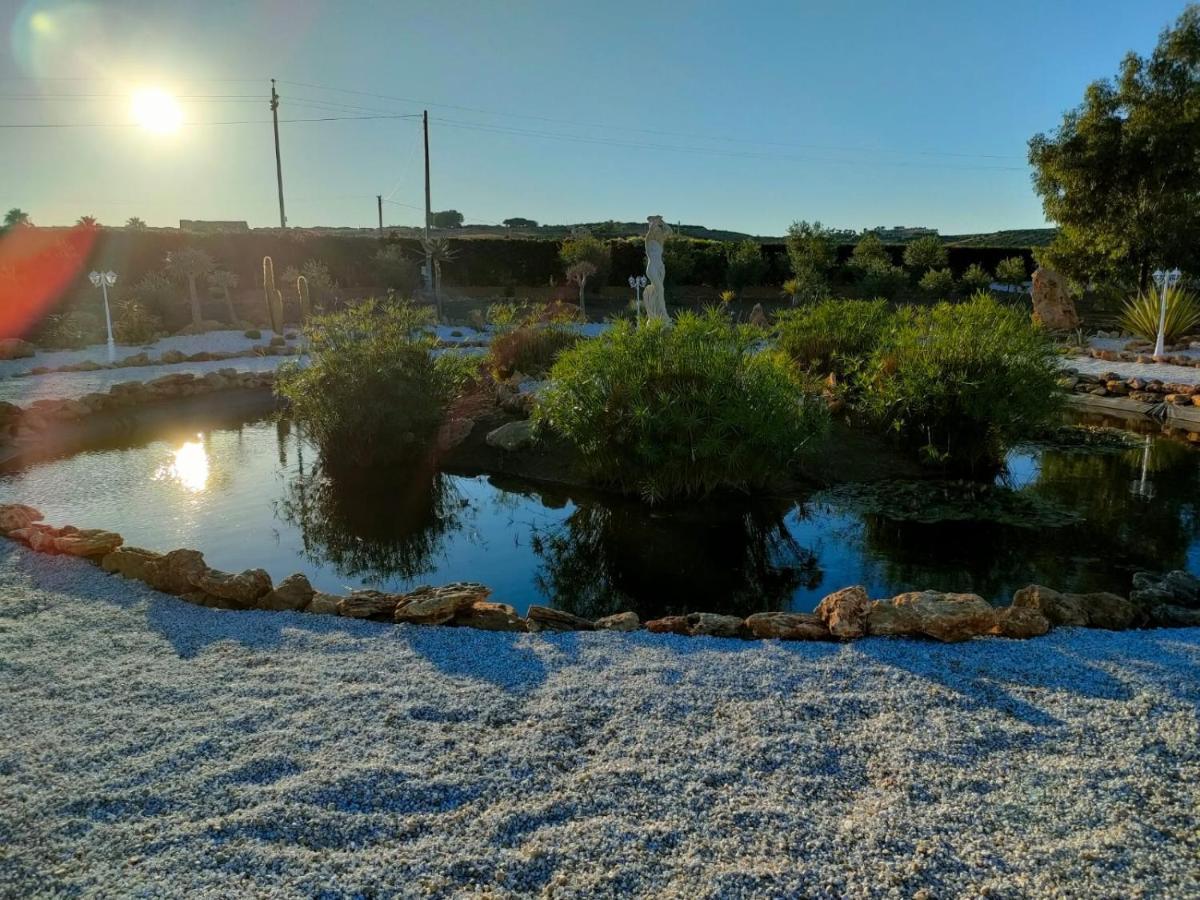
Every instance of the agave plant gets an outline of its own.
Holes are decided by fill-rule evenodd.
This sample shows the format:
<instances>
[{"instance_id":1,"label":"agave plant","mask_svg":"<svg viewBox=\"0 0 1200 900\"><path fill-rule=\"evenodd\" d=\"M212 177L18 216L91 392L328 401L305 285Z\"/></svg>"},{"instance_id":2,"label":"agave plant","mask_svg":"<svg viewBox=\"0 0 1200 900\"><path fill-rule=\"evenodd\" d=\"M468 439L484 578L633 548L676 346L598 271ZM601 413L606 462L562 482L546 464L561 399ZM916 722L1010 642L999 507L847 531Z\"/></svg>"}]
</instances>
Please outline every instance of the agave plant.
<instances>
[{"instance_id":1,"label":"agave plant","mask_svg":"<svg viewBox=\"0 0 1200 900\"><path fill-rule=\"evenodd\" d=\"M1200 324L1200 303L1194 295L1179 286L1167 288L1166 301L1166 314L1163 326L1165 344L1173 344ZM1125 303L1120 322L1123 329L1146 340L1154 341L1158 335L1161 303L1161 296L1155 291L1147 292L1143 291Z\"/></svg>"}]
</instances>

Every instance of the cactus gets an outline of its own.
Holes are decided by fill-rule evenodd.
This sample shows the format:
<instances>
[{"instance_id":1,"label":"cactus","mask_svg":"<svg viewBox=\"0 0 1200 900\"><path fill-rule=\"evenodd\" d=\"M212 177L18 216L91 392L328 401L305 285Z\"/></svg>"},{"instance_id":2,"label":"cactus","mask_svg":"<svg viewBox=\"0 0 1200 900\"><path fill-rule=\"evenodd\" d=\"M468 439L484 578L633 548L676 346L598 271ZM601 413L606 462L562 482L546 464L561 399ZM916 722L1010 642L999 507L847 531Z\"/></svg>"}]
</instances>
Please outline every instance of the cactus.
<instances>
[{"instance_id":1,"label":"cactus","mask_svg":"<svg viewBox=\"0 0 1200 900\"><path fill-rule=\"evenodd\" d=\"M270 256L263 256L263 274L264 292L272 330L278 334L283 332L283 319L282 294L275 286L273 262Z\"/></svg>"},{"instance_id":2,"label":"cactus","mask_svg":"<svg viewBox=\"0 0 1200 900\"><path fill-rule=\"evenodd\" d=\"M300 275L297 279L297 290L300 301L301 318L302 322L307 321L311 313L310 297L307 279L304 275Z\"/></svg>"}]
</instances>

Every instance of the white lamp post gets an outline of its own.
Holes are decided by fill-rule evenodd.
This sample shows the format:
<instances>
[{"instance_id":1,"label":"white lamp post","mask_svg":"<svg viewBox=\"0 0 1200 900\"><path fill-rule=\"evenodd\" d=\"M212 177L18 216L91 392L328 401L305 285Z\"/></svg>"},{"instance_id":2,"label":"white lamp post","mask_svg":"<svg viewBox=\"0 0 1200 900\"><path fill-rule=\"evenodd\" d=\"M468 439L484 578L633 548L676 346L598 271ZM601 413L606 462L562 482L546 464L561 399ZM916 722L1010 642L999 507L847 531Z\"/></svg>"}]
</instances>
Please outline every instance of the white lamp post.
<instances>
[{"instance_id":1,"label":"white lamp post","mask_svg":"<svg viewBox=\"0 0 1200 900\"><path fill-rule=\"evenodd\" d=\"M647 285L648 279L642 274L637 276L630 276L628 280L629 286L636 291L635 308L635 313L637 321L640 325L641 293L642 289Z\"/></svg>"},{"instance_id":2,"label":"white lamp post","mask_svg":"<svg viewBox=\"0 0 1200 900\"><path fill-rule=\"evenodd\" d=\"M1171 270L1156 270L1153 274L1153 279L1160 289L1160 312L1158 329L1155 347L1153 355L1157 357L1165 354L1164 337L1167 308L1167 298L1169 290L1175 287L1178 283L1182 273L1176 268Z\"/></svg>"},{"instance_id":3,"label":"white lamp post","mask_svg":"<svg viewBox=\"0 0 1200 900\"><path fill-rule=\"evenodd\" d=\"M107 333L107 341L108 361L111 363L115 361L115 348L107 290L108 287L115 285L117 278L116 272L111 271L92 271L89 276L91 283L101 288L103 296Z\"/></svg>"}]
</instances>

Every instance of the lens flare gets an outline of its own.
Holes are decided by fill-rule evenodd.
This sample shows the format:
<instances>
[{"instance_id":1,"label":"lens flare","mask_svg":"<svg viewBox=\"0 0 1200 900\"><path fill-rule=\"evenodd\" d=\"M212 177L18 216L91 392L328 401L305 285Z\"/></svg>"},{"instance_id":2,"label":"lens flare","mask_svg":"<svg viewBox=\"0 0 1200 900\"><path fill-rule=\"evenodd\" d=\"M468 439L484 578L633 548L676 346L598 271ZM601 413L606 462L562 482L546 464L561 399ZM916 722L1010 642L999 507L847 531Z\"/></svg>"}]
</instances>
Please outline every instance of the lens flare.
<instances>
[{"instance_id":1,"label":"lens flare","mask_svg":"<svg viewBox=\"0 0 1200 900\"><path fill-rule=\"evenodd\" d=\"M134 121L146 129L157 134L170 134L178 131L183 119L182 111L176 99L166 91L156 88L141 88L132 95L131 110Z\"/></svg>"}]
</instances>

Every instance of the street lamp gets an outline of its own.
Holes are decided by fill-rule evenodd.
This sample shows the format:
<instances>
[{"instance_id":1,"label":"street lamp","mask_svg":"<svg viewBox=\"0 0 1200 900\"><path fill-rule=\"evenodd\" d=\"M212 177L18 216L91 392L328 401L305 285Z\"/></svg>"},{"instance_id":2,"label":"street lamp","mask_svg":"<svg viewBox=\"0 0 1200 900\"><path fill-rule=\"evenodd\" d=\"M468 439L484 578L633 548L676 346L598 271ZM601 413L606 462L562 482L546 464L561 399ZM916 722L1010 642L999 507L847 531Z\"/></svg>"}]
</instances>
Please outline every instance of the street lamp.
<instances>
[{"instance_id":1,"label":"street lamp","mask_svg":"<svg viewBox=\"0 0 1200 900\"><path fill-rule=\"evenodd\" d=\"M107 333L107 341L108 359L110 363L115 362L115 348L107 290L111 286L115 285L117 278L116 272L111 271L92 271L88 277L93 285L101 288L103 296Z\"/></svg>"},{"instance_id":2,"label":"street lamp","mask_svg":"<svg viewBox=\"0 0 1200 900\"><path fill-rule=\"evenodd\" d=\"M630 288L635 290L636 294L635 307L635 313L637 321L640 325L641 293L642 289L647 285L648 281L647 277L643 275L629 277L628 281Z\"/></svg>"},{"instance_id":3,"label":"street lamp","mask_svg":"<svg viewBox=\"0 0 1200 900\"><path fill-rule=\"evenodd\" d=\"M1153 274L1153 279L1161 290L1160 303L1160 312L1157 336L1153 355L1157 357L1165 355L1164 342L1168 292L1177 285L1182 273L1176 268L1171 270L1156 270Z\"/></svg>"}]
</instances>

